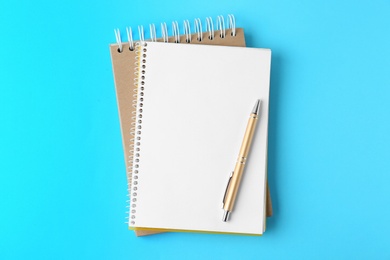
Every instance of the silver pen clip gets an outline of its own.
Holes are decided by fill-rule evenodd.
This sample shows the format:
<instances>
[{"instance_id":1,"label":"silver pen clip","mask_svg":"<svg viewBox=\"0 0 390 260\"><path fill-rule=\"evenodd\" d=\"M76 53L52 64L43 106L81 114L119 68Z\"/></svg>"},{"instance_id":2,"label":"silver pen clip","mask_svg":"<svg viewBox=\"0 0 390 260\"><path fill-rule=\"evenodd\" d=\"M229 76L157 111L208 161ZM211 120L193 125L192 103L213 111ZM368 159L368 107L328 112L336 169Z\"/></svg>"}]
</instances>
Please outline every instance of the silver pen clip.
<instances>
[{"instance_id":1,"label":"silver pen clip","mask_svg":"<svg viewBox=\"0 0 390 260\"><path fill-rule=\"evenodd\" d=\"M225 191L223 199L222 207L223 209L224 205L227 193L229 186L230 183L234 172L232 171L230 174L229 178Z\"/></svg>"}]
</instances>

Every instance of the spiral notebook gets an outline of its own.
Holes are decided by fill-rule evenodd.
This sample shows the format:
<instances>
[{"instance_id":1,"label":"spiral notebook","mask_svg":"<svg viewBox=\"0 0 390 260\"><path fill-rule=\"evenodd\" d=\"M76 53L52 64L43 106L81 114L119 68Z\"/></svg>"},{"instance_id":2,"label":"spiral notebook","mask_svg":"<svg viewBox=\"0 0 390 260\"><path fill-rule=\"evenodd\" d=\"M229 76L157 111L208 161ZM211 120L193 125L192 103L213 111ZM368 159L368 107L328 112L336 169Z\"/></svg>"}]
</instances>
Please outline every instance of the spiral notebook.
<instances>
[{"instance_id":1,"label":"spiral notebook","mask_svg":"<svg viewBox=\"0 0 390 260\"><path fill-rule=\"evenodd\" d=\"M137 47L138 63L136 74L140 76L137 82L137 103L135 133L135 155L133 159L133 175L129 216L131 229L162 229L172 231L187 231L248 234L260 235L265 231L268 116L270 66L271 53L269 49L262 49L220 46L192 45L149 42ZM228 177L234 166L249 114L256 99L262 99L260 117L233 214L229 222L222 222L222 212L221 205Z\"/></svg>"},{"instance_id":2,"label":"spiral notebook","mask_svg":"<svg viewBox=\"0 0 390 260\"><path fill-rule=\"evenodd\" d=\"M131 28L127 28L127 42L121 42L120 32L116 30L117 44L110 44L110 49L116 89L118 107L120 118L121 129L125 160L127 171L128 186L130 187L132 176L132 171L133 137L130 130L134 121L132 118L135 112L133 100L134 90L134 75L132 72L134 69L134 61L135 53L134 48L133 33ZM223 17L218 17L216 26L219 30L214 30L213 20L210 17L205 20L206 30L202 32L202 23L200 19L195 19L193 26L195 33L190 34L190 23L186 20L183 27L187 28L181 36L178 29L177 22L173 22L172 31L172 36L169 37L167 27L165 23L161 23L161 38L156 39L156 27L153 25L149 25L151 40L163 42L176 42L181 43L236 46L245 47L245 39L243 29L237 27L236 29L234 15L228 15L226 24L228 28L224 29ZM267 216L272 216L272 203L268 189L267 200ZM140 236L158 233L157 231L143 230L136 230L136 235ZM143 28L139 26L138 34L138 38L144 40ZM218 37L223 33L226 37Z\"/></svg>"}]
</instances>

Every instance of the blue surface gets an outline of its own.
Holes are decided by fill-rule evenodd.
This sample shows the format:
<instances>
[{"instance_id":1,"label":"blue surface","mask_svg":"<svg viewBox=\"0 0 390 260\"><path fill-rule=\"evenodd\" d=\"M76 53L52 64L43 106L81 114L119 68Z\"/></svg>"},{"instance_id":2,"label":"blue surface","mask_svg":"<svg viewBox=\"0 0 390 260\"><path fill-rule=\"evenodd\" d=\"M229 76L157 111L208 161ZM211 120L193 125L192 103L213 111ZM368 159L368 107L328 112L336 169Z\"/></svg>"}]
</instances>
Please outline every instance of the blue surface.
<instances>
[{"instance_id":1,"label":"blue surface","mask_svg":"<svg viewBox=\"0 0 390 260\"><path fill-rule=\"evenodd\" d=\"M194 1L190 2L158 1L31 1L0 1L0 135L0 259L185 259L227 259L232 258L263 259L389 259L390 209L390 2L386 0L360 2L352 1L236 1ZM269 146L269 176L275 215L268 221L268 229L263 237L175 233L138 238L125 226L126 177L108 44L115 41L113 29L147 24L155 22L200 18L235 13L238 27L245 27L248 46L272 48L271 107Z\"/></svg>"}]
</instances>

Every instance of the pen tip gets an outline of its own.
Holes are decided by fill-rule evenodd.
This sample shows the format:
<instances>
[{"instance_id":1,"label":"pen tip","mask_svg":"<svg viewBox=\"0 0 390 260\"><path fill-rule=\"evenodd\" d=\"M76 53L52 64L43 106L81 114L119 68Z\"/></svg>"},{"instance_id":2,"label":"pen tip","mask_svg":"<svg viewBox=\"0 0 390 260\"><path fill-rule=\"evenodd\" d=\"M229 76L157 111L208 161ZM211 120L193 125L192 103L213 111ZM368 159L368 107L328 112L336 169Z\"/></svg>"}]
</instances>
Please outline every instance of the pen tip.
<instances>
[{"instance_id":1,"label":"pen tip","mask_svg":"<svg viewBox=\"0 0 390 260\"><path fill-rule=\"evenodd\" d=\"M223 218L222 217L223 222L227 222L229 220L230 212L231 211L224 211Z\"/></svg>"},{"instance_id":2,"label":"pen tip","mask_svg":"<svg viewBox=\"0 0 390 260\"><path fill-rule=\"evenodd\" d=\"M252 111L252 114L254 114L258 115L259 113L261 102L261 101L259 98L256 102L254 107Z\"/></svg>"}]
</instances>

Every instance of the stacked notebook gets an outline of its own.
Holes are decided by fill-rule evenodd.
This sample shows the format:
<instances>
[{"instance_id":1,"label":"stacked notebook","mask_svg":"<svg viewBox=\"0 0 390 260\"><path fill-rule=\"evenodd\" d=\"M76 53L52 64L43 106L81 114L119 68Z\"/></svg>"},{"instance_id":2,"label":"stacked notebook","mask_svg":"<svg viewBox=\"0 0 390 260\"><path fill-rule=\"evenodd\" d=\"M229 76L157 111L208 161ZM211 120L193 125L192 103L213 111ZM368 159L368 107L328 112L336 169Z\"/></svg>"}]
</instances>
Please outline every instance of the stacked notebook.
<instances>
[{"instance_id":1,"label":"stacked notebook","mask_svg":"<svg viewBox=\"0 0 390 260\"><path fill-rule=\"evenodd\" d=\"M265 231L266 215L272 215L272 210L267 185L267 153L269 86L271 53L269 49L260 49L231 46L245 46L243 30L235 28L234 17L228 16L229 29L225 29L222 17L218 17L217 31L213 30L212 20L208 17L205 33L198 18L195 23L196 32L191 35L189 22L185 22L184 34L180 36L177 24L173 23L174 33L173 37L168 37L165 24L162 25L162 39L156 39L155 27L151 26L151 40L146 42L140 29L140 42L133 42L130 29L127 43L123 43L117 31L117 44L111 45L111 51L127 170L130 197L129 204L129 228L142 235L165 231L180 231L230 233L260 235ZM223 223L221 206L228 178L234 167L250 111L258 98L262 101L258 123L231 219Z\"/></svg>"}]
</instances>

